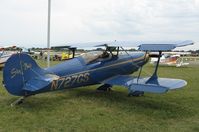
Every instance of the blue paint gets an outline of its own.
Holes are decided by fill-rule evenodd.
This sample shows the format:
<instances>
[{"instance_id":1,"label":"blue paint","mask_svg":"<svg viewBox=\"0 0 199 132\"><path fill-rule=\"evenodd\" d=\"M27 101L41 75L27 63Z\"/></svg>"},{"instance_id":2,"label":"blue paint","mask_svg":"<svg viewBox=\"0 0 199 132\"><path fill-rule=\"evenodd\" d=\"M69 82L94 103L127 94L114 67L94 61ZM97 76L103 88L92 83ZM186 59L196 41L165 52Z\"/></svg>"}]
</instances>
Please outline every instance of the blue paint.
<instances>
[{"instance_id":1,"label":"blue paint","mask_svg":"<svg viewBox=\"0 0 199 132\"><path fill-rule=\"evenodd\" d=\"M22 54L15 54L10 57L6 63L3 73L4 86L10 94L20 96L24 96L36 94L46 92L64 89L79 88L77 87L83 86L92 85L101 83L113 85L118 85L127 87L129 90L129 92L136 91L141 91L157 93L163 93L169 90L181 88L186 85L186 81L178 79L174 79L152 78L152 81L148 81L150 78L140 78L137 83L137 77L132 77L127 75L134 73L148 61L148 55L145 54L145 52L133 52L130 54L114 56L110 56L110 54L107 56L102 53L98 52L93 52L92 54L88 52L88 56L83 55L78 57L61 63L52 67L43 69L39 67L33 59L29 55L21 53ZM162 51L163 50L170 50L180 45L159 45L155 48L153 44L149 45L144 44L139 47L143 50L156 51L155 49ZM186 45L185 41L179 46ZM189 40L187 43L188 44L192 43Z\"/></svg>"},{"instance_id":2,"label":"blue paint","mask_svg":"<svg viewBox=\"0 0 199 132\"><path fill-rule=\"evenodd\" d=\"M68 89L87 85L91 85L100 83L104 80L113 76L117 75L126 74L130 74L138 70L139 67L134 67L134 63L143 62L143 59L135 60L133 59L139 58L144 56L144 53L133 53L131 56L123 55L117 57L113 57L109 59L102 59L99 61L97 60L90 64L86 64L81 56L64 62L49 68L43 69L39 67L36 63L29 55L25 54L16 54L9 58L9 59L5 65L3 75L5 86L9 93L14 95L23 96L29 94L36 94L41 92L45 92L53 90L58 90L66 88ZM52 88L52 81L58 79L56 78L61 78L56 82L57 88ZM70 84L66 85L67 79L70 79ZM88 80L87 78L88 75Z\"/></svg>"}]
</instances>

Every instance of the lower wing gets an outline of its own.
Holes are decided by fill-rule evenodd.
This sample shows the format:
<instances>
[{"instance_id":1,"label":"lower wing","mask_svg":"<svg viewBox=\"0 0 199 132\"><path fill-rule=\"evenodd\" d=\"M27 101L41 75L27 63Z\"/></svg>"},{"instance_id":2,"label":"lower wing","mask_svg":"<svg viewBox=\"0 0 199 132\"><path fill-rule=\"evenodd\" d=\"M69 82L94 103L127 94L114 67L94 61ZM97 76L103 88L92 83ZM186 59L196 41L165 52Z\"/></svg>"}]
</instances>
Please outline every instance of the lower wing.
<instances>
[{"instance_id":1,"label":"lower wing","mask_svg":"<svg viewBox=\"0 0 199 132\"><path fill-rule=\"evenodd\" d=\"M137 91L141 91L153 93L164 93L170 90L173 90L181 88L187 85L187 82L183 80L179 79L163 78L156 78L158 79L151 81L152 80L148 81L150 79L149 77L143 78L139 78L139 79L135 77L135 78L131 76L125 75L119 75L114 77L113 77L103 81L102 83L106 84L115 85L123 86L128 88L129 90L129 92Z\"/></svg>"}]
</instances>

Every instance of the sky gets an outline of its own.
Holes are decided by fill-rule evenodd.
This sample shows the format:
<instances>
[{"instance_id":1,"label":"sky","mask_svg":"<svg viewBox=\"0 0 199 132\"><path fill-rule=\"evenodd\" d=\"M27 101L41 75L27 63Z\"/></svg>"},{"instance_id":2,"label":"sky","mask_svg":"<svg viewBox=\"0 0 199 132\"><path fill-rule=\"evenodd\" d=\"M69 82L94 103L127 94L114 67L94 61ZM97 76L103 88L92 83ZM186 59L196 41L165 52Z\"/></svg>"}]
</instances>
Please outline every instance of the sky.
<instances>
[{"instance_id":1,"label":"sky","mask_svg":"<svg viewBox=\"0 0 199 132\"><path fill-rule=\"evenodd\" d=\"M153 41L165 41L188 40L192 40L197 43L195 45L182 48L185 50L193 49L194 50L199 49L199 0L51 0L51 45L64 45L68 43L91 42L110 41L114 40L123 41L127 40L130 41L144 41L148 42ZM23 47L47 47L47 20L48 0L0 0L0 46L15 45ZM78 45L81 46L89 47L92 45ZM125 47L130 45L124 45Z\"/></svg>"}]
</instances>

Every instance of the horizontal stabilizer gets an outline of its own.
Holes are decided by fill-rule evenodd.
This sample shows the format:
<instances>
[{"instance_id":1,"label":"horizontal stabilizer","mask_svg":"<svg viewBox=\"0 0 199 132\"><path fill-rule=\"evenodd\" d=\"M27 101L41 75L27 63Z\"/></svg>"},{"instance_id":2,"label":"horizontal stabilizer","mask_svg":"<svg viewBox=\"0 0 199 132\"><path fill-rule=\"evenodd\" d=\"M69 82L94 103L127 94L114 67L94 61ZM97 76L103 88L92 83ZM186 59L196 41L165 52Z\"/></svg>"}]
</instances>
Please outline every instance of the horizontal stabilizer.
<instances>
[{"instance_id":1,"label":"horizontal stabilizer","mask_svg":"<svg viewBox=\"0 0 199 132\"><path fill-rule=\"evenodd\" d=\"M37 78L33 78L27 81L24 85L23 89L27 91L33 91L31 92L39 90L49 85L49 83L50 85L52 81L55 80L59 79L59 77L53 74L47 74L44 76L39 77L41 78L35 77Z\"/></svg>"}]
</instances>

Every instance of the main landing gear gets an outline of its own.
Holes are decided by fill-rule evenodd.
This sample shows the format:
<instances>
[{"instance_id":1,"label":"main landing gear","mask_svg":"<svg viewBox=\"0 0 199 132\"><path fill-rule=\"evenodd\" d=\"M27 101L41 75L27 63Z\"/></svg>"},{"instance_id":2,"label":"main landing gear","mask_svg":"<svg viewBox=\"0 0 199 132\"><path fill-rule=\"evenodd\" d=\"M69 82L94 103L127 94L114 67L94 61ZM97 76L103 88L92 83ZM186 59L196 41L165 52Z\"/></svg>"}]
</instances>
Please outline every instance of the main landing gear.
<instances>
[{"instance_id":1,"label":"main landing gear","mask_svg":"<svg viewBox=\"0 0 199 132\"><path fill-rule=\"evenodd\" d=\"M103 84L105 85L101 85L101 86L97 88L97 91L102 92L109 92L113 90L111 90L112 86L108 84Z\"/></svg>"},{"instance_id":2,"label":"main landing gear","mask_svg":"<svg viewBox=\"0 0 199 132\"><path fill-rule=\"evenodd\" d=\"M103 84L105 85L102 85L99 87L97 89L98 92L108 92L112 91L111 87L112 89L112 85L107 84ZM144 95L144 92L142 91L132 91L134 92L130 92L128 95L128 97L134 96L135 97L139 97Z\"/></svg>"},{"instance_id":3,"label":"main landing gear","mask_svg":"<svg viewBox=\"0 0 199 132\"><path fill-rule=\"evenodd\" d=\"M133 91L135 92L130 92L128 95L128 97L135 96L135 97L139 97L144 95L144 92L142 91Z\"/></svg>"}]
</instances>

